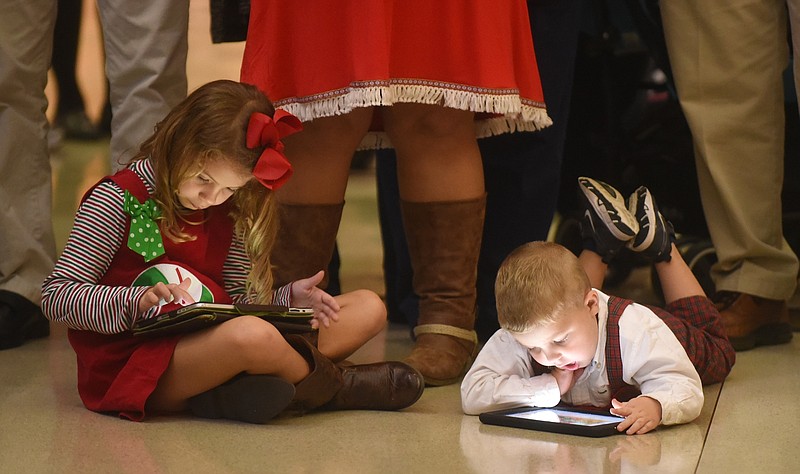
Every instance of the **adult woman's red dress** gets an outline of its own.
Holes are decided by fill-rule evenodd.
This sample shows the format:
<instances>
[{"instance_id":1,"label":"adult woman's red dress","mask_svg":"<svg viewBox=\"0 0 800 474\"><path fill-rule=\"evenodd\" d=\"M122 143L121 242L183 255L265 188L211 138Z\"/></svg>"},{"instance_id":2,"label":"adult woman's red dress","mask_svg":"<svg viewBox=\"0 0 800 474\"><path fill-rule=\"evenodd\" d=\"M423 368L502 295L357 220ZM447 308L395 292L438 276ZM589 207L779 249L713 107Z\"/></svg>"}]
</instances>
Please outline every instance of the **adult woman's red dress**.
<instances>
[{"instance_id":1,"label":"adult woman's red dress","mask_svg":"<svg viewBox=\"0 0 800 474\"><path fill-rule=\"evenodd\" d=\"M268 94L277 108L285 109L305 122L317 118L346 113L357 107L390 105L400 102L417 102L479 112L476 133L478 138L521 130L536 130L551 124L546 114L530 30L526 3L522 1L474 0L350 0L317 2L269 0L253 0L251 7L251 19L241 74L241 81L257 85ZM363 145L384 143L385 135L371 135Z\"/></svg>"}]
</instances>

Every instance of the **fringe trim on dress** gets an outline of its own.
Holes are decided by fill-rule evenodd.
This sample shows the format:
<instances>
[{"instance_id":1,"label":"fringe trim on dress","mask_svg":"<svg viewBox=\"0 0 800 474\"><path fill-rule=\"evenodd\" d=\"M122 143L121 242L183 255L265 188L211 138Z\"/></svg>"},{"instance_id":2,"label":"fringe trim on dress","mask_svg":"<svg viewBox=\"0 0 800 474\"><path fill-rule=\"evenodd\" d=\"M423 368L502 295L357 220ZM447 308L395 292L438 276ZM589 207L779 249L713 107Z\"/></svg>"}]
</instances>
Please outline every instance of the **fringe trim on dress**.
<instances>
[{"instance_id":1,"label":"fringe trim on dress","mask_svg":"<svg viewBox=\"0 0 800 474\"><path fill-rule=\"evenodd\" d=\"M519 131L537 131L552 124L543 103L520 98L517 89L491 89L434 81L403 79L389 81L371 81L352 83L351 87L300 98L287 98L275 102L275 106L291 113L304 122L323 117L345 114L358 107L385 106L408 102L430 104L470 111L497 115L476 120L476 136L480 138ZM358 149L390 148L391 144L386 134L382 132L370 132Z\"/></svg>"}]
</instances>

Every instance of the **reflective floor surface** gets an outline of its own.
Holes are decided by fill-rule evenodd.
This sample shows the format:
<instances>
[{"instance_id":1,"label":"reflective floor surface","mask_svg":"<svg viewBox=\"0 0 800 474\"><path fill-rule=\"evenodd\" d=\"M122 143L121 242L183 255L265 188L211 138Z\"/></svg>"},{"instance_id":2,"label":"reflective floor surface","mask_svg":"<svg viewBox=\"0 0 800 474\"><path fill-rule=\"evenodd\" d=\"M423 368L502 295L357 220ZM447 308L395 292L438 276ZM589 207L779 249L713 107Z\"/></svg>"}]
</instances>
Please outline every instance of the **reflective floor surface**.
<instances>
[{"instance_id":1,"label":"reflective floor surface","mask_svg":"<svg viewBox=\"0 0 800 474\"><path fill-rule=\"evenodd\" d=\"M458 385L427 389L416 405L400 412L375 412L361 411L314 413L301 417L282 417L266 425L197 419L187 416L154 417L138 424L85 410L76 392L75 359L63 328L54 326L51 336L0 353L0 471L10 473L49 472L286 472L331 473L413 472L516 473L617 473L621 472L708 473L797 473L800 442L798 396L800 392L800 373L796 368L800 337L790 345L762 349L740 354L734 370L725 384L707 387L703 414L691 424L661 428L649 434L595 439L484 425L475 417L461 414ZM352 358L356 362L402 358L411 348L406 326L392 325Z\"/></svg>"},{"instance_id":2,"label":"reflective floor surface","mask_svg":"<svg viewBox=\"0 0 800 474\"><path fill-rule=\"evenodd\" d=\"M595 439L484 425L475 417L461 414L458 385L428 389L417 404L400 412L339 412L315 413L296 418L280 418L265 426L205 420L183 416L157 417L138 424L87 411L82 405L76 390L75 357L67 341L64 328L52 324L52 336L0 353L0 473L58 472L178 472L419 473L641 473L800 473L800 336L790 344L741 353L727 382L706 388L706 401L701 417L688 425L661 428L647 435L629 437L624 435ZM339 240L342 257L342 282L345 289L366 287L382 293L380 236L377 225L374 178L368 169L352 176ZM54 221L59 249L63 246L77 202L84 190L108 171L106 142L66 142L53 156L54 184ZM192 87L220 77L236 78L242 45L211 45L208 36L207 2L192 2L189 73ZM411 349L407 326L391 325L352 358L357 362L403 358ZM645 298L651 294L647 272L634 272L615 294Z\"/></svg>"}]
</instances>

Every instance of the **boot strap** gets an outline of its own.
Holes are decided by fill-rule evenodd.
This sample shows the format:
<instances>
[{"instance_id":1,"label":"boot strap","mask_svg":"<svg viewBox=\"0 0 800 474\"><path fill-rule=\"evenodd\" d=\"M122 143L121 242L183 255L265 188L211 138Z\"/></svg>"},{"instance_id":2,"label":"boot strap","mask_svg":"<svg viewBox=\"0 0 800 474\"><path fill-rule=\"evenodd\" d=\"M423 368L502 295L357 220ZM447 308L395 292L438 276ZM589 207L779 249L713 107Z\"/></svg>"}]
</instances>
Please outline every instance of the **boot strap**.
<instances>
[{"instance_id":1,"label":"boot strap","mask_svg":"<svg viewBox=\"0 0 800 474\"><path fill-rule=\"evenodd\" d=\"M415 327L413 332L416 337L422 334L439 334L451 336L471 342L477 345L478 340L476 332L473 330L468 330L450 325L440 324L423 324Z\"/></svg>"}]
</instances>

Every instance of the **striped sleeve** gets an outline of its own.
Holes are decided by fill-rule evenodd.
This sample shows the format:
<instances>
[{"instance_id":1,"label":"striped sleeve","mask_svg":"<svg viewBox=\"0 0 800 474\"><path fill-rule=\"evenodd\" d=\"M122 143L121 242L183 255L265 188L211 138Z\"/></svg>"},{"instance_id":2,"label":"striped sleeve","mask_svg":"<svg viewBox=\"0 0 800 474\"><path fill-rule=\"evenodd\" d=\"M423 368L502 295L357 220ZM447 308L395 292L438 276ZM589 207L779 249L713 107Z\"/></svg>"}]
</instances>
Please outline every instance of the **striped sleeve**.
<instances>
[{"instance_id":1,"label":"striped sleeve","mask_svg":"<svg viewBox=\"0 0 800 474\"><path fill-rule=\"evenodd\" d=\"M273 304L287 306L287 307L291 306L291 288L292 282L291 282L277 289L273 294Z\"/></svg>"},{"instance_id":2,"label":"striped sleeve","mask_svg":"<svg viewBox=\"0 0 800 474\"><path fill-rule=\"evenodd\" d=\"M250 299L246 296L245 285L246 280L251 268L251 262L244 248L244 243L236 234L233 239L232 244L223 267L223 276L225 283L225 289L231 297L234 303L251 303ZM290 306L291 296L291 283L290 283L279 288L273 293L272 304Z\"/></svg>"},{"instance_id":3,"label":"striped sleeve","mask_svg":"<svg viewBox=\"0 0 800 474\"><path fill-rule=\"evenodd\" d=\"M93 331L106 334L120 333L128 330L136 317L138 301L147 289L146 287L116 287L100 285L99 282L108 269L116 253L124 243L124 233L126 218L123 209L123 190L107 180L96 187L78 209L73 226L64 250L51 275L43 282L42 310L49 319L63 323L73 329Z\"/></svg>"}]
</instances>

